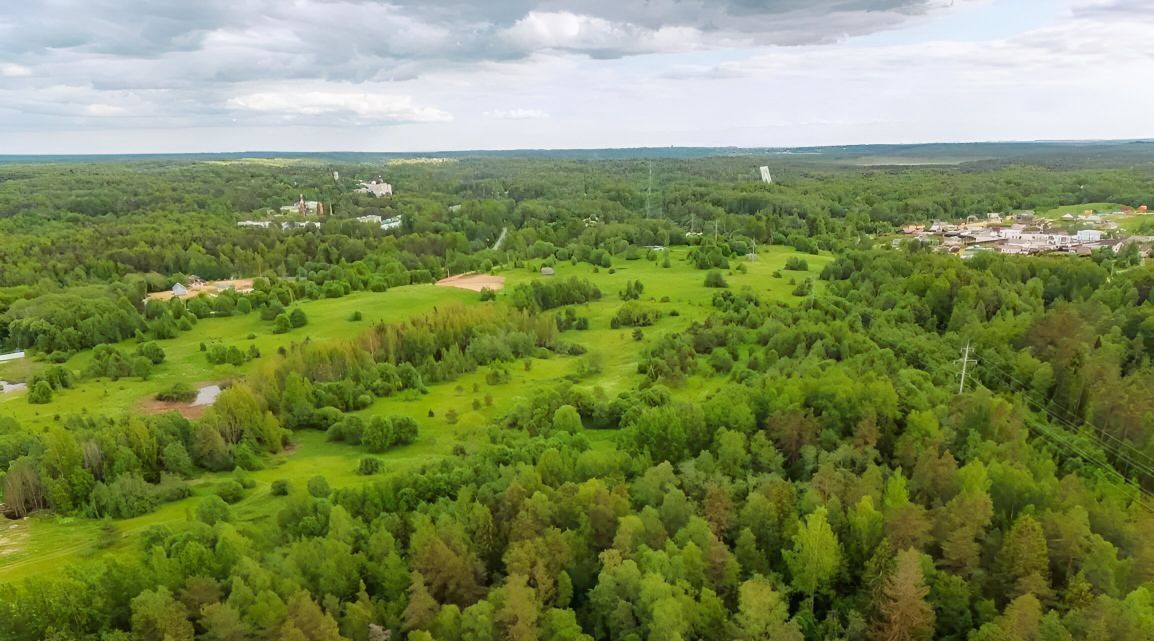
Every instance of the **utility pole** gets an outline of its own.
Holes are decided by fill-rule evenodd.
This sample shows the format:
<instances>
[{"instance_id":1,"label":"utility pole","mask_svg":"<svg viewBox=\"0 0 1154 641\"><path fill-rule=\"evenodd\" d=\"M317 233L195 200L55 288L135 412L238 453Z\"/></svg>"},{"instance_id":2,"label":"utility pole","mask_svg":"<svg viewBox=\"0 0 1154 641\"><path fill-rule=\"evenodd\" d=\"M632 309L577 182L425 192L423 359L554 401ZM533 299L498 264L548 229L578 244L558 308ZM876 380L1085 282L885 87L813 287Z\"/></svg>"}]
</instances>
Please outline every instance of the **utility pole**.
<instances>
[{"instance_id":1,"label":"utility pole","mask_svg":"<svg viewBox=\"0 0 1154 641\"><path fill-rule=\"evenodd\" d=\"M648 164L649 177L646 198L646 219L651 218L652 214L652 199L653 177L653 169L652 160Z\"/></svg>"},{"instance_id":2,"label":"utility pole","mask_svg":"<svg viewBox=\"0 0 1154 641\"><path fill-rule=\"evenodd\" d=\"M963 356L960 360L962 367L958 393L963 394L967 373L968 365L971 363L976 363L976 359L971 360L970 357L972 350L969 340L962 352Z\"/></svg>"}]
</instances>

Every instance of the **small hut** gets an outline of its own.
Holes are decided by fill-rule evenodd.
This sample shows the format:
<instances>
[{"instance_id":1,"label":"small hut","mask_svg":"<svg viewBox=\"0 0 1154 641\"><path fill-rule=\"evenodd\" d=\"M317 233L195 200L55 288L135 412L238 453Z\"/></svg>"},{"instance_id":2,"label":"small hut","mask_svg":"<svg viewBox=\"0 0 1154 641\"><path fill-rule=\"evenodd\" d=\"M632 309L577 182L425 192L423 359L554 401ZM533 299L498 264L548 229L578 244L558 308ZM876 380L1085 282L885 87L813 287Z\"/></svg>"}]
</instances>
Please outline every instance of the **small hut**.
<instances>
[{"instance_id":1,"label":"small hut","mask_svg":"<svg viewBox=\"0 0 1154 641\"><path fill-rule=\"evenodd\" d=\"M540 274L544 276L554 276L555 272L554 268L546 266L541 268Z\"/></svg>"}]
</instances>

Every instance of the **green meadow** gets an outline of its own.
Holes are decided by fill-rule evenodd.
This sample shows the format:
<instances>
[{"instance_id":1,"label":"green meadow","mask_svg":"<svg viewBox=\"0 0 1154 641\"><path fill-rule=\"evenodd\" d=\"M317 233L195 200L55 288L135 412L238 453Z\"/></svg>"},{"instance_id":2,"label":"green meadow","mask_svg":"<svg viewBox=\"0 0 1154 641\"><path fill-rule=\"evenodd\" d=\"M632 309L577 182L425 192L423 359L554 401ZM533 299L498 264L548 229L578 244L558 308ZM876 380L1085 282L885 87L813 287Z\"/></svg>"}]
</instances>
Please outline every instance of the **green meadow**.
<instances>
[{"instance_id":1,"label":"green meadow","mask_svg":"<svg viewBox=\"0 0 1154 641\"><path fill-rule=\"evenodd\" d=\"M539 388L567 381L611 395L634 387L642 380L636 369L641 351L663 334L682 331L709 315L715 290L704 287L705 272L686 264L684 248L671 249L671 268L661 268L661 260L618 261L613 269L558 263L555 278L575 276L591 279L604 293L601 301L576 307L578 315L590 318L590 330L566 332L565 339L585 346L587 354L510 363L511 382L488 385L482 370L430 387L427 394L406 393L378 400L359 414L366 416L408 415L417 420L421 429L418 442L379 455L387 473L420 466L452 455L458 445L468 452L490 425ZM273 323L260 320L258 314L201 320L192 330L160 343L168 356L149 379L81 380L74 389L62 391L47 405L29 405L23 392L0 396L0 416L13 416L24 426L42 430L70 414L121 416L138 410L158 392L177 382L201 385L240 379L267 359L277 358L277 348L306 340L352 339L376 321L397 321L450 304L481 304L475 291L416 284L379 293L359 293L342 298L302 302L310 324L282 335L272 334ZM63 561L99 554L116 554L132 548L137 535L151 526L178 527L188 519L199 501L233 473L205 474L189 482L193 495L137 518L106 522L39 515L7 524L0 534L0 581L11 581L68 567ZM281 500L270 495L270 483L283 478L302 487L312 476L323 475L334 489L370 482L381 477L356 475L357 461L370 454L363 448L328 442L323 432L295 432L290 450L270 459L264 469L243 473L256 484L233 509L237 522L274 518ZM797 281L816 277L831 258L798 253L789 248L767 247L755 261L735 261L725 277L734 292L747 287L762 295L791 305L806 301L791 294ZM622 303L617 293L635 279L645 284L642 301L663 310L663 318L636 339L631 328L610 329L610 320ZM216 341L240 346L257 345L263 357L240 367L209 365L199 345ZM502 271L508 288L539 278L539 264L530 262L523 267ZM713 390L705 378L692 377L677 392L681 397L703 399ZM29 375L40 364L21 362L0 367L0 377L15 380ZM614 448L615 431L585 431L594 447ZM808 262L809 272L783 271L789 257L802 257ZM86 351L72 358L66 366L82 373L92 355ZM348 320L358 310L364 317L359 323ZM501 293L496 304L504 304L508 293ZM817 282L815 290L819 296L824 284ZM590 375L588 363L597 363Z\"/></svg>"}]
</instances>

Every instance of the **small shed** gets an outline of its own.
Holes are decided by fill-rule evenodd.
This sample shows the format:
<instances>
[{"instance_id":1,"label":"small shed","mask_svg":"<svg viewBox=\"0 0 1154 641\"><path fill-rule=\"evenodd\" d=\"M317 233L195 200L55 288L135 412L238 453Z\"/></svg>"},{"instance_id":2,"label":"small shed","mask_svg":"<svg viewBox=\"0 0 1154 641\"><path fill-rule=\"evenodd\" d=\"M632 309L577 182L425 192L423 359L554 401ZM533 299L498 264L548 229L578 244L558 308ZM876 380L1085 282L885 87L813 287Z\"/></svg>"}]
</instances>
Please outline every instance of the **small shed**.
<instances>
[{"instance_id":1,"label":"small shed","mask_svg":"<svg viewBox=\"0 0 1154 641\"><path fill-rule=\"evenodd\" d=\"M546 266L541 268L540 274L544 276L554 276L555 272L554 268Z\"/></svg>"},{"instance_id":2,"label":"small shed","mask_svg":"<svg viewBox=\"0 0 1154 641\"><path fill-rule=\"evenodd\" d=\"M173 295L179 297L184 296L188 294L188 290L186 286L180 283L174 284L171 290Z\"/></svg>"}]
</instances>

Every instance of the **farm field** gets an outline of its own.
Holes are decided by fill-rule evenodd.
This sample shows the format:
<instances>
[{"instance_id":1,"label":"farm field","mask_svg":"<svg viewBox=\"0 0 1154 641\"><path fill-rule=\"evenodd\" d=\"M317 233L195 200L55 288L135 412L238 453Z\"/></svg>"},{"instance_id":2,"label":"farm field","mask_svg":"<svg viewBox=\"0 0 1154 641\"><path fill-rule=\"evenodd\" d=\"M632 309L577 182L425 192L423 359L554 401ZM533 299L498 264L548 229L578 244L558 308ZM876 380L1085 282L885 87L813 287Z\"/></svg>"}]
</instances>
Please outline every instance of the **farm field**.
<instances>
[{"instance_id":1,"label":"farm field","mask_svg":"<svg viewBox=\"0 0 1154 641\"><path fill-rule=\"evenodd\" d=\"M403 415L417 420L421 430L418 442L374 456L384 461L385 474L414 468L453 455L454 446L469 448L483 438L488 426L537 389L575 379L582 360L596 361L599 372L580 379L578 385L611 395L635 387L643 378L635 371L640 352L662 335L683 330L709 313L711 299L719 290L704 287L705 271L695 269L685 262L686 248L670 249L671 268L650 260L619 261L612 272L585 264L558 263L555 276L543 277L532 260L522 268L502 271L506 289L497 295L497 304L504 304L512 287L539 279L578 276L594 282L604 293L600 301L577 306L579 314L590 318L589 330L565 332L565 339L585 346L586 355L532 360L528 370L519 363L510 364L511 382L490 386L481 372L466 374L453 381L429 386L428 394L405 393L375 401L370 407L354 414L364 417ZM457 288L416 285L300 304L310 318L307 326L282 335L271 334L272 324L255 315L205 319L177 338L159 342L169 356L148 381L133 379L86 381L60 393L49 406L27 404L23 392L0 399L0 414L43 429L70 413L118 416L137 411L159 390L178 382L197 384L237 380L269 358L276 358L277 347L306 339L318 341L354 338L375 321L395 322L445 305L480 304L478 294ZM0 583L58 571L67 567L66 559L103 553L112 555L131 549L138 534L153 526L177 527L192 518L194 507L221 482L234 478L232 473L204 474L190 482L193 495L136 518L103 522L80 518L31 517L10 524L0 534ZM271 482L285 478L302 487L311 476L323 475L333 489L379 480L354 473L358 460L370 454L363 448L328 442L323 432L299 431L293 435L290 450L275 457L266 468L243 474L256 485L232 508L238 523L272 518L282 500L269 494ZM804 300L792 295L792 281L816 276L832 258L771 246L762 249L757 261L742 262L746 273L734 269L725 275L732 292L748 288L772 300L795 304ZM635 341L630 328L610 329L610 320L621 304L617 292L636 279L645 284L643 300L662 310L664 317ZM241 367L208 365L198 345L208 341L257 346L264 356ZM678 392L679 398L704 400L718 382L692 376ZM613 448L615 432L585 430L594 448ZM805 258L809 272L782 271L789 257ZM88 351L73 357L65 366L82 371L92 356ZM360 310L365 320L349 323L349 315ZM445 416L451 409L459 417L451 425Z\"/></svg>"}]
</instances>

